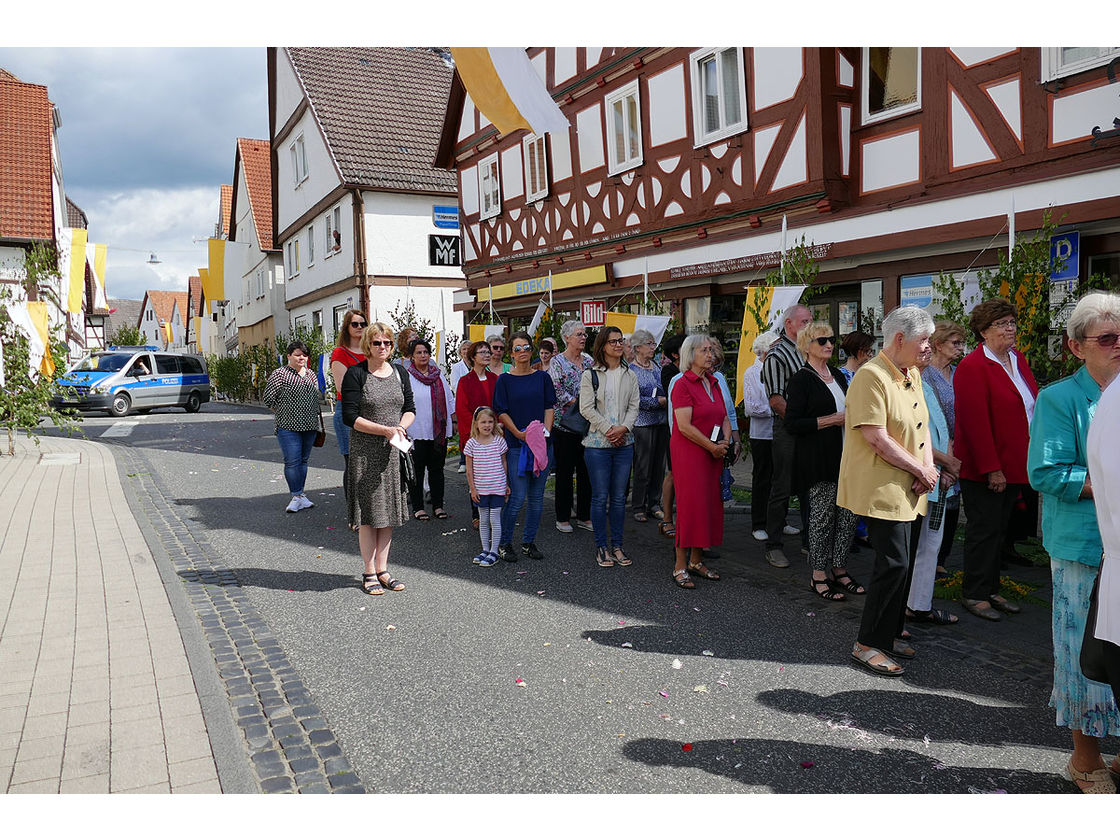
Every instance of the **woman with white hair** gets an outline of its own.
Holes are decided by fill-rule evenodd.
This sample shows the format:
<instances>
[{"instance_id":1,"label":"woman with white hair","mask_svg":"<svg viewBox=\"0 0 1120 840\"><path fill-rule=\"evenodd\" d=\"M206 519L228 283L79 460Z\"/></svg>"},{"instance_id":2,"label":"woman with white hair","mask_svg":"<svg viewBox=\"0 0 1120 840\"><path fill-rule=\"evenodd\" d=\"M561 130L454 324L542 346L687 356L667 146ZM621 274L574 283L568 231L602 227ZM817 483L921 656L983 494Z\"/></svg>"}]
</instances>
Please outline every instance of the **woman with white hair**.
<instances>
[{"instance_id":1,"label":"woman with white hair","mask_svg":"<svg viewBox=\"0 0 1120 840\"><path fill-rule=\"evenodd\" d=\"M773 332L762 332L754 340L751 348L756 358L744 373L742 387L744 412L749 419L749 439L752 461L752 501L751 505L752 535L758 541L766 541L766 517L773 465L772 461L773 415L765 387L762 383L761 376L763 362L771 346L778 339Z\"/></svg>"},{"instance_id":2,"label":"woman with white hair","mask_svg":"<svg viewBox=\"0 0 1120 840\"><path fill-rule=\"evenodd\" d=\"M726 408L719 384L711 374L713 341L707 334L694 334L685 339L680 352L680 365L683 373L671 386L670 402L673 407L673 420L670 444L677 507L676 528L676 560L672 578L680 588L695 589L690 573L711 580L719 580L719 575L702 563L702 550L723 542L723 507L720 496L720 475L730 443L731 431Z\"/></svg>"},{"instance_id":3,"label":"woman with white hair","mask_svg":"<svg viewBox=\"0 0 1120 840\"><path fill-rule=\"evenodd\" d=\"M1052 628L1054 659L1054 680L1049 705L1056 710L1056 725L1072 729L1073 753L1066 768L1070 777L1084 793L1114 793L1117 789L1101 754L1099 738L1120 735L1120 715L1110 686L1087 679L1080 669L1080 654L1091 594L1101 561L1103 546L1095 505L1094 487L1104 476L1090 474L1088 454L1089 428L1104 390L1120 371L1120 296L1096 293L1081 298L1066 324L1070 352L1085 363L1076 373L1041 389L1035 404L1027 456L1027 472L1032 485L1042 496L1042 541L1050 556L1052 576ZM1120 760L1113 761L1113 772L1120 773Z\"/></svg>"},{"instance_id":4,"label":"woman with white hair","mask_svg":"<svg viewBox=\"0 0 1120 840\"><path fill-rule=\"evenodd\" d=\"M662 484L669 440L666 412L666 398L662 390L660 369L653 364L656 342L651 332L639 328L630 338L635 357L630 369L636 375L639 386L639 410L633 431L634 441L634 465L632 499L635 521L644 522L651 517L663 519L664 515L661 511Z\"/></svg>"},{"instance_id":5,"label":"woman with white hair","mask_svg":"<svg viewBox=\"0 0 1120 840\"><path fill-rule=\"evenodd\" d=\"M561 335L565 343L565 351L552 357L549 370L556 392L555 421L553 429L556 529L564 533L572 533L573 473L576 481L575 502L577 523L580 528L591 531L591 487L584 458L583 437L588 432L588 424L579 411L580 384L583 372L592 366L593 360L584 350L587 339L587 330L579 319L571 319L561 325Z\"/></svg>"}]
</instances>

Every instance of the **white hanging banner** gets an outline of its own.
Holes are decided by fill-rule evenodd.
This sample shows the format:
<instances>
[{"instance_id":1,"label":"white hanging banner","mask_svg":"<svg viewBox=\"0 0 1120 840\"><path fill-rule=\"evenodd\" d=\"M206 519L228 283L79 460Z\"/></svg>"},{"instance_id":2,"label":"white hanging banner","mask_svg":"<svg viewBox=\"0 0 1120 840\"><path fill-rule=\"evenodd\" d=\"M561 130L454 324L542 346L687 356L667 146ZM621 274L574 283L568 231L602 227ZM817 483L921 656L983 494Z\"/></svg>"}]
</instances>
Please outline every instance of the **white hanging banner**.
<instances>
[{"instance_id":1,"label":"white hanging banner","mask_svg":"<svg viewBox=\"0 0 1120 840\"><path fill-rule=\"evenodd\" d=\"M544 301L538 302L538 304L527 331L530 336L535 336L537 330L542 320L544 315L548 308Z\"/></svg>"}]
</instances>

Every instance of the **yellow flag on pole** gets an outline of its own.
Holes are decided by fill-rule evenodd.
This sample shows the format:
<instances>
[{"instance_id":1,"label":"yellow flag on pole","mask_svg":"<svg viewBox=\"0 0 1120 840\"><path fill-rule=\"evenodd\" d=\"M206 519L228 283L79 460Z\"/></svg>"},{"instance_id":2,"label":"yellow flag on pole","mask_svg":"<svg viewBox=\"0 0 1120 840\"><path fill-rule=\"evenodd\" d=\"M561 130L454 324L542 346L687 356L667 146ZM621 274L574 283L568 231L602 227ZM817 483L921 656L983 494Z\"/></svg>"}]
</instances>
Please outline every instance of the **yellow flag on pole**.
<instances>
[{"instance_id":1,"label":"yellow flag on pole","mask_svg":"<svg viewBox=\"0 0 1120 840\"><path fill-rule=\"evenodd\" d=\"M521 128L538 134L568 131L569 123L533 67L523 47L451 48L457 72L473 103L504 136Z\"/></svg>"},{"instance_id":2,"label":"yellow flag on pole","mask_svg":"<svg viewBox=\"0 0 1120 840\"><path fill-rule=\"evenodd\" d=\"M208 242L208 267L211 290L207 293L207 298L211 300L224 300L225 254L225 240L210 238Z\"/></svg>"},{"instance_id":3,"label":"yellow flag on pole","mask_svg":"<svg viewBox=\"0 0 1120 840\"><path fill-rule=\"evenodd\" d=\"M79 314L82 310L82 305L85 275L86 257L87 231L81 228L72 228L69 264L69 292L67 300L67 311L72 314Z\"/></svg>"},{"instance_id":4,"label":"yellow flag on pole","mask_svg":"<svg viewBox=\"0 0 1120 840\"><path fill-rule=\"evenodd\" d=\"M94 300L92 305L94 309L108 309L106 276L107 248L106 244L91 243L87 242L86 249L86 259L92 269L94 280Z\"/></svg>"},{"instance_id":5,"label":"yellow flag on pole","mask_svg":"<svg viewBox=\"0 0 1120 840\"><path fill-rule=\"evenodd\" d=\"M779 336L781 319L787 309L798 303L806 285L789 286L766 286L748 287L747 297L739 341L736 371L736 405L741 404L743 397L742 381L747 368L754 363L756 356L752 348L754 342L762 330L773 330L775 341ZM754 312L757 312L763 323L761 328Z\"/></svg>"},{"instance_id":6,"label":"yellow flag on pole","mask_svg":"<svg viewBox=\"0 0 1120 840\"><path fill-rule=\"evenodd\" d=\"M55 367L50 349L49 332L49 318L46 301L28 301L26 307L32 324L44 348L44 352L39 365L40 372L49 379L53 378Z\"/></svg>"}]
</instances>

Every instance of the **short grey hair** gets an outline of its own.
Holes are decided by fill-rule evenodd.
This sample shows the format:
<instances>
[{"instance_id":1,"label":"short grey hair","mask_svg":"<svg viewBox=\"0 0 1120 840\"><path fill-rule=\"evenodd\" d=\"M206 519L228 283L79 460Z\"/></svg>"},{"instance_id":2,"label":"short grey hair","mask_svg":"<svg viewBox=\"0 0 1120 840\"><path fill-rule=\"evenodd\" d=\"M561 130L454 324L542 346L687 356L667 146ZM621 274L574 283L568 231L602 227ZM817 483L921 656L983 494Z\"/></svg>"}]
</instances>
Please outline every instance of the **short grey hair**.
<instances>
[{"instance_id":1,"label":"short grey hair","mask_svg":"<svg viewBox=\"0 0 1120 840\"><path fill-rule=\"evenodd\" d=\"M636 329L630 337L630 342L632 346L638 346L648 344L654 344L656 347L656 341L653 335L650 331L643 329Z\"/></svg>"},{"instance_id":2,"label":"short grey hair","mask_svg":"<svg viewBox=\"0 0 1120 840\"><path fill-rule=\"evenodd\" d=\"M705 333L695 333L686 337L680 348L680 360L679 367L682 372L689 370L693 363L693 357L698 350L707 342L715 343L711 336Z\"/></svg>"},{"instance_id":3,"label":"short grey hair","mask_svg":"<svg viewBox=\"0 0 1120 840\"><path fill-rule=\"evenodd\" d=\"M577 319L571 319L564 322L561 327L561 336L565 339L569 338L577 329L585 329L585 327L581 320Z\"/></svg>"},{"instance_id":4,"label":"short grey hair","mask_svg":"<svg viewBox=\"0 0 1120 840\"><path fill-rule=\"evenodd\" d=\"M1099 321L1106 321L1120 324L1120 296L1101 292L1094 292L1086 295L1080 299L1074 308L1066 324L1066 332L1069 337L1080 342L1084 340L1090 328Z\"/></svg>"},{"instance_id":5,"label":"short grey hair","mask_svg":"<svg viewBox=\"0 0 1120 840\"><path fill-rule=\"evenodd\" d=\"M923 309L913 305L904 305L896 308L885 317L882 323L882 330L884 345L889 345L897 334L902 334L905 341L909 341L921 337L931 336L936 326L930 314Z\"/></svg>"},{"instance_id":6,"label":"short grey hair","mask_svg":"<svg viewBox=\"0 0 1120 840\"><path fill-rule=\"evenodd\" d=\"M768 351L777 339L774 333L770 332L761 332L754 340L751 346L752 351L756 357L761 355L764 351Z\"/></svg>"}]
</instances>

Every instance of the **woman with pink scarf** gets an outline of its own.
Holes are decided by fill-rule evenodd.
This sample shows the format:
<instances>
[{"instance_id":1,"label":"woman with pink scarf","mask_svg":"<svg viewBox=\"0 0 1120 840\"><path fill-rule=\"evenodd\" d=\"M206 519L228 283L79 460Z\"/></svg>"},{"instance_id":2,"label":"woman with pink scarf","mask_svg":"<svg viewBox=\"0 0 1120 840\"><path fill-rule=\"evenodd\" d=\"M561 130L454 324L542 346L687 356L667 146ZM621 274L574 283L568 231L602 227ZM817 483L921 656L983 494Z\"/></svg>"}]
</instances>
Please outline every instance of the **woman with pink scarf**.
<instances>
[{"instance_id":1,"label":"woman with pink scarf","mask_svg":"<svg viewBox=\"0 0 1120 840\"><path fill-rule=\"evenodd\" d=\"M425 509L424 488L426 473L434 516L438 519L446 519L449 515L443 510L444 492L444 464L447 453L447 442L452 432L452 417L454 413L454 402L450 386L437 366L431 363L431 346L425 339L414 339L409 346L410 360L407 365L416 407L416 419L408 431L414 442L413 458L415 466L415 480L409 487L411 505L416 519L426 521L431 518Z\"/></svg>"}]
</instances>

